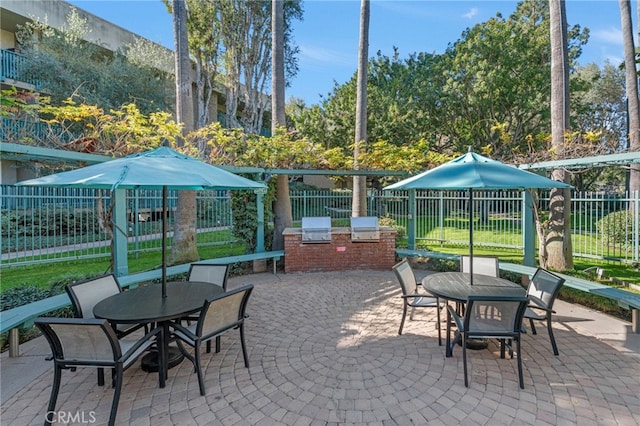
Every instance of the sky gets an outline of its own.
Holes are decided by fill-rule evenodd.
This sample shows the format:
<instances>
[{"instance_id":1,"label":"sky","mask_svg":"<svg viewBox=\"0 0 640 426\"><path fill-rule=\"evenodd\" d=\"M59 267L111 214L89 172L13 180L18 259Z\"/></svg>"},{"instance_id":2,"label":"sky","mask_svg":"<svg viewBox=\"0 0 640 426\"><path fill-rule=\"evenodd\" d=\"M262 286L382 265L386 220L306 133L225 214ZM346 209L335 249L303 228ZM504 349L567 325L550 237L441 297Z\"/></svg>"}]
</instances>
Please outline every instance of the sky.
<instances>
[{"instance_id":1,"label":"sky","mask_svg":"<svg viewBox=\"0 0 640 426\"><path fill-rule=\"evenodd\" d=\"M510 0L488 0L474 1L452 0L421 0L403 1L371 0L369 57L375 57L378 51L389 57L397 47L401 60L416 52L443 53L448 45L459 40L463 31L500 14L506 18L515 10L517 2ZM303 99L308 106L319 103L333 88L335 82L342 84L350 79L357 69L357 52L359 41L360 0L303 0L304 20L294 22L293 39L300 49L298 74L286 90L286 98L294 97ZM589 28L590 39L578 61L583 65L590 63L604 64L606 60L616 65L623 60L623 50L618 0L566 0L567 18L569 24ZM161 0L73 0L69 3L150 40L173 49L173 21ZM631 3L634 29L637 33L636 5L635 0Z\"/></svg>"}]
</instances>

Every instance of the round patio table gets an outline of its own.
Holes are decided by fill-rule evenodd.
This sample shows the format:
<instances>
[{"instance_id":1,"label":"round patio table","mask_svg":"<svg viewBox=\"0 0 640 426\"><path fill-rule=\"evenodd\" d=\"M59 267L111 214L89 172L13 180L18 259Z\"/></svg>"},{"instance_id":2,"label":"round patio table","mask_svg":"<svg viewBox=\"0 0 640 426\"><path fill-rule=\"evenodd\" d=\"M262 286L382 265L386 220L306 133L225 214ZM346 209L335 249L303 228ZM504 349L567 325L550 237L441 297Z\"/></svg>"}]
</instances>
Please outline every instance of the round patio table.
<instances>
[{"instance_id":1,"label":"round patio table","mask_svg":"<svg viewBox=\"0 0 640 426\"><path fill-rule=\"evenodd\" d=\"M205 282L185 281L187 282L167 282L167 297L163 298L161 284L153 284L130 289L104 299L95 305L93 311L95 317L106 319L112 323L156 323L163 329L159 335L158 348L158 366L163 366L163 374L159 374L160 388L164 388L168 367L168 353L169 321L200 311L207 298L223 292L222 288Z\"/></svg>"},{"instance_id":2,"label":"round patio table","mask_svg":"<svg viewBox=\"0 0 640 426\"><path fill-rule=\"evenodd\" d=\"M425 290L440 298L458 303L465 303L470 296L515 296L519 297L526 296L526 290L519 284L498 277L476 274L473 275L473 285L471 285L470 274L461 272L445 272L426 275L421 282ZM475 342L468 341L467 349L479 349L486 348L487 341L480 340L480 342L474 341ZM450 357L452 353L452 347L456 342L451 343L449 333L447 330L446 341L446 356ZM450 320L448 310L447 313L447 329L450 327Z\"/></svg>"}]
</instances>

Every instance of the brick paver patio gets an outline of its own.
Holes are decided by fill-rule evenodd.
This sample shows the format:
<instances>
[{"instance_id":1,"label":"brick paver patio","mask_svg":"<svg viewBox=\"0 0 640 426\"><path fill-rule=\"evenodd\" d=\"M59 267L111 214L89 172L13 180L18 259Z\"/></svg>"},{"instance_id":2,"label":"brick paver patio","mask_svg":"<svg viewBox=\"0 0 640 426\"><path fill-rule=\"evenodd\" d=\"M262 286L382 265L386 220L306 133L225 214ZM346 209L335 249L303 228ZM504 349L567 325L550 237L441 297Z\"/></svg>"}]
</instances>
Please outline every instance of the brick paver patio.
<instances>
[{"instance_id":1,"label":"brick paver patio","mask_svg":"<svg viewBox=\"0 0 640 426\"><path fill-rule=\"evenodd\" d=\"M613 347L588 330L597 323L579 310L561 309L554 327L561 355L553 356L545 328L541 326L537 336L528 334L523 337L524 391L518 387L516 359L499 359L498 347L492 343L487 350L469 351L470 388L464 386L461 351L458 347L448 360L437 342L433 310L416 311L415 321L407 321L402 337L397 334L402 309L399 286L391 272L352 271L321 273L260 274L230 278L230 288L252 282L256 286L249 303L246 333L251 368L245 368L236 332L222 336L222 352L203 355L207 395L200 397L197 379L188 360L170 370L166 389L158 389L157 374L144 373L137 365L127 370L117 417L117 424L144 425L303 425L349 424L394 425L423 424L522 424L640 425L640 357L635 348L625 348L625 342ZM57 411L84 414L84 419L76 417L76 424L104 424L108 418L113 389L97 387L94 369L79 369L75 372L64 371ZM52 382L52 367L2 403L1 425L42 425ZM600 314L599 323L618 321ZM631 335L632 345L637 345L639 335Z\"/></svg>"}]
</instances>

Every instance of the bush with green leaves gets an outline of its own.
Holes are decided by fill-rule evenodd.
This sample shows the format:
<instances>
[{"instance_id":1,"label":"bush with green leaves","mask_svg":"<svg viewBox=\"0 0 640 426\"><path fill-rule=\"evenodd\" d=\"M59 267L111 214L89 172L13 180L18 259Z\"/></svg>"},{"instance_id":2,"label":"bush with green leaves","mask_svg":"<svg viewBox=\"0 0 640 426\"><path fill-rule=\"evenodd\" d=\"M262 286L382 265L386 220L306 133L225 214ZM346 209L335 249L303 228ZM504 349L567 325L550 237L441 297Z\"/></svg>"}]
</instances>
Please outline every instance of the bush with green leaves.
<instances>
[{"instance_id":1,"label":"bush with green leaves","mask_svg":"<svg viewBox=\"0 0 640 426\"><path fill-rule=\"evenodd\" d=\"M34 285L27 285L6 290L0 293L0 310L4 311L54 296L65 292L65 286L70 283L86 280L91 277L83 275L69 275L55 278L49 283L49 289L40 288ZM44 314L42 315L49 317L74 317L75 313L70 305ZM19 343L25 342L37 336L38 332L34 327L19 329ZM0 336L0 346L4 351L8 343L8 333L3 333Z\"/></svg>"},{"instance_id":2,"label":"bush with green leaves","mask_svg":"<svg viewBox=\"0 0 640 426\"><path fill-rule=\"evenodd\" d=\"M3 212L1 218L1 228L3 237L7 237L11 235L14 237L68 235L75 235L79 234L84 235L96 232L99 228L98 218L93 210L89 209L79 209L64 207L45 207L28 211L24 211L20 213L12 212Z\"/></svg>"},{"instance_id":3,"label":"bush with green leaves","mask_svg":"<svg viewBox=\"0 0 640 426\"><path fill-rule=\"evenodd\" d=\"M257 243L256 225L258 221L256 201L256 195L254 191L246 190L237 190L232 192L232 206L233 226L232 231L234 238L244 244L247 253L254 253ZM271 206L275 199L275 179L272 179L269 184L268 190L264 197L263 201L265 206ZM265 225L265 250L270 250L273 242L273 228ZM271 209L265 207L264 214L264 221L266 225L273 220Z\"/></svg>"},{"instance_id":4,"label":"bush with green leaves","mask_svg":"<svg viewBox=\"0 0 640 426\"><path fill-rule=\"evenodd\" d=\"M379 218L379 226L389 227L393 228L396 232L396 236L395 238L396 242L396 246L397 246L406 239L407 235L406 228L403 226L397 225L396 220L390 217L387 216Z\"/></svg>"},{"instance_id":5,"label":"bush with green leaves","mask_svg":"<svg viewBox=\"0 0 640 426\"><path fill-rule=\"evenodd\" d=\"M616 245L625 246L633 241L633 217L632 212L625 210L615 212L611 213L601 219L595 224L598 231L603 237L603 243L609 245Z\"/></svg>"}]
</instances>

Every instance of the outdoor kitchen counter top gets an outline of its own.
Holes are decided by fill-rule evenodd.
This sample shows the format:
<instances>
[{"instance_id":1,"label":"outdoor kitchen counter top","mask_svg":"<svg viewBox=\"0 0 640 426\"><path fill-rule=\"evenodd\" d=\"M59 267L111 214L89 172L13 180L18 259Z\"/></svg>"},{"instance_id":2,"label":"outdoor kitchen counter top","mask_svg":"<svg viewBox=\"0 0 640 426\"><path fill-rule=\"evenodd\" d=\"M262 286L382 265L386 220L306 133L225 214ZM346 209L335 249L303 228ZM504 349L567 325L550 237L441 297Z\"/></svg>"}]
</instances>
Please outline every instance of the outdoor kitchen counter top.
<instances>
[{"instance_id":1,"label":"outdoor kitchen counter top","mask_svg":"<svg viewBox=\"0 0 640 426\"><path fill-rule=\"evenodd\" d=\"M350 234L352 230L351 227L331 227L331 233L336 234L344 233L346 234ZM302 233L302 228L296 228L290 227L292 228L285 228L282 235L293 235ZM395 232L395 228L385 226L381 226L377 228L381 232Z\"/></svg>"}]
</instances>

